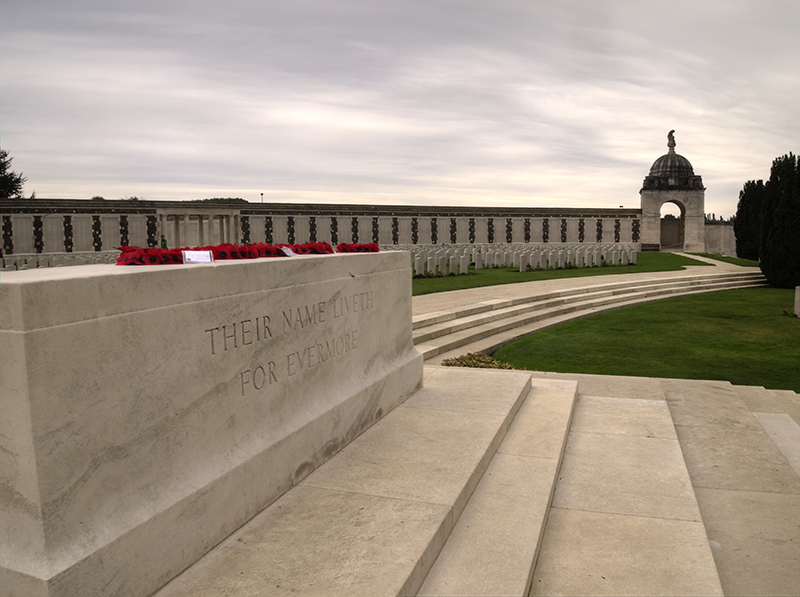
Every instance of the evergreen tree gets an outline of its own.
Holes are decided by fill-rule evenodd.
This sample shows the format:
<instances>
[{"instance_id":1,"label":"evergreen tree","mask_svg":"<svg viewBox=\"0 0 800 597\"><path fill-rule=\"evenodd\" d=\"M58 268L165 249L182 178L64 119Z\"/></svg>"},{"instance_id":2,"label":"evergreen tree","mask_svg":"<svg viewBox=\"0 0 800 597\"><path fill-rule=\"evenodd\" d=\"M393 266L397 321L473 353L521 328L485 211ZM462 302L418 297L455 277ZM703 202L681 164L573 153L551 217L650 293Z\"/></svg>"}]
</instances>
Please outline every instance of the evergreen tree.
<instances>
[{"instance_id":1,"label":"evergreen tree","mask_svg":"<svg viewBox=\"0 0 800 597\"><path fill-rule=\"evenodd\" d=\"M22 194L23 185L26 179L22 174L17 174L10 169L12 159L5 150L0 150L0 199L19 198Z\"/></svg>"},{"instance_id":2,"label":"evergreen tree","mask_svg":"<svg viewBox=\"0 0 800 597\"><path fill-rule=\"evenodd\" d=\"M777 286L790 288L800 285L800 172L797 158L790 153L773 161L770 179L766 184L761 209L761 228L759 254L761 261L761 269L770 284Z\"/></svg>"},{"instance_id":3,"label":"evergreen tree","mask_svg":"<svg viewBox=\"0 0 800 597\"><path fill-rule=\"evenodd\" d=\"M740 194L734 224L734 229L736 240L736 252L738 257L746 259L758 260L759 255L761 208L764 192L764 184L762 180L746 182Z\"/></svg>"}]
</instances>

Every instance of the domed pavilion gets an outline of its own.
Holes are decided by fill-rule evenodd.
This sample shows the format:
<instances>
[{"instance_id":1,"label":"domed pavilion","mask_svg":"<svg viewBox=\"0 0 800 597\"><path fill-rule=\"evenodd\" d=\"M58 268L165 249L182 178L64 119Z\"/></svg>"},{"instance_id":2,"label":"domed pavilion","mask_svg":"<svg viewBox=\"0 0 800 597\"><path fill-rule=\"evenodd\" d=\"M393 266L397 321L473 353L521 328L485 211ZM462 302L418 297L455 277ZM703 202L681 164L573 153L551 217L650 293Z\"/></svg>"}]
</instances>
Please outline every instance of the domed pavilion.
<instances>
[{"instance_id":1,"label":"domed pavilion","mask_svg":"<svg viewBox=\"0 0 800 597\"><path fill-rule=\"evenodd\" d=\"M642 215L642 235L641 239L643 251L679 250L687 252L703 252L705 248L704 215L704 188L701 176L695 175L692 165L687 158L675 152L674 129L668 133L668 152L657 159L653 164L640 192ZM674 221L660 219L661 208L667 203L673 203L680 209L681 217Z\"/></svg>"}]
</instances>

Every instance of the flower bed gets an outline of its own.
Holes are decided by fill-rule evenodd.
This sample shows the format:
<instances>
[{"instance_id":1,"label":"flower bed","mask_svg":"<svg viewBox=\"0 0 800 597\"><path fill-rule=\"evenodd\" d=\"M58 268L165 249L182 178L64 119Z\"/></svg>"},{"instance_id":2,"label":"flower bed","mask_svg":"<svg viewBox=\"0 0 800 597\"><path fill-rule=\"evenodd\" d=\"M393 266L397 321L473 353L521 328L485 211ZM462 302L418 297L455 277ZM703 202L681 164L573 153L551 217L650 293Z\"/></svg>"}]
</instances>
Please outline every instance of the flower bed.
<instances>
[{"instance_id":1,"label":"flower bed","mask_svg":"<svg viewBox=\"0 0 800 597\"><path fill-rule=\"evenodd\" d=\"M168 249L131 246L125 246L119 247L121 253L117 260L117 265L148 265L183 264L183 250L202 251L210 251L215 261L233 259L253 259L267 257L283 257L287 256L283 249L287 248L296 254L302 255L315 254L333 254L334 250L328 242L310 242L302 244L286 244L270 245L263 243L239 246L229 243L212 246ZM378 252L379 248L376 243L364 244L352 244L342 243L337 246L336 253L369 252Z\"/></svg>"}]
</instances>

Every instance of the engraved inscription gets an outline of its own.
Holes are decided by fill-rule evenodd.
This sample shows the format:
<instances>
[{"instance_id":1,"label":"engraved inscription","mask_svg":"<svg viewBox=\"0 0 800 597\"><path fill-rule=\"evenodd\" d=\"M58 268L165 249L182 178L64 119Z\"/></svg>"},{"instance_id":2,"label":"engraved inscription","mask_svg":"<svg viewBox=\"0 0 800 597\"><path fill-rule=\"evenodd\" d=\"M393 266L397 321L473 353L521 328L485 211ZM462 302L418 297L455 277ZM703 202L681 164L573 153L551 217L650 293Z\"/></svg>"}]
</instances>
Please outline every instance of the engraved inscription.
<instances>
[{"instance_id":1,"label":"engraved inscription","mask_svg":"<svg viewBox=\"0 0 800 597\"><path fill-rule=\"evenodd\" d=\"M351 317L375 308L374 291L337 294L327 300L287 307L279 306L271 315L262 315L224 323L203 330L211 356L217 356L247 347L251 350L259 344L279 336L287 337L319 327L320 331L334 320ZM303 341L303 346L291 348L281 356L276 355L251 363L239 372L238 381L242 397L254 392L264 392L270 387L297 375L332 362L358 349L360 341L360 332L356 326L331 335L319 334L319 339Z\"/></svg>"},{"instance_id":2,"label":"engraved inscription","mask_svg":"<svg viewBox=\"0 0 800 597\"><path fill-rule=\"evenodd\" d=\"M330 340L321 341L298 350L287 355L287 375L291 377L301 371L313 368L328 361L339 357L357 348L358 338L358 330L353 330Z\"/></svg>"},{"instance_id":3,"label":"engraved inscription","mask_svg":"<svg viewBox=\"0 0 800 597\"><path fill-rule=\"evenodd\" d=\"M263 316L223 325L205 330L209 337L211 354L215 355L219 351L224 352L274 337L270 328L271 322L270 316Z\"/></svg>"}]
</instances>

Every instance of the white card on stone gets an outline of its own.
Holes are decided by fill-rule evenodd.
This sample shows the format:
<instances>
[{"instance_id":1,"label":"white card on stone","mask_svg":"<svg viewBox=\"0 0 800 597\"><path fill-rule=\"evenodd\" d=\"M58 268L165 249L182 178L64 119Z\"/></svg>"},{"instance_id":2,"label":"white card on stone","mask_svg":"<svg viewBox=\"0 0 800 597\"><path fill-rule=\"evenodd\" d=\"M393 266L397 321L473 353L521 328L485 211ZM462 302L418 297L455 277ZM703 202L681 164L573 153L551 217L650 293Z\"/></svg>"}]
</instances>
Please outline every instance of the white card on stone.
<instances>
[{"instance_id":1,"label":"white card on stone","mask_svg":"<svg viewBox=\"0 0 800 597\"><path fill-rule=\"evenodd\" d=\"M212 251L208 250L182 250L183 262L185 264L210 263L214 262Z\"/></svg>"}]
</instances>

